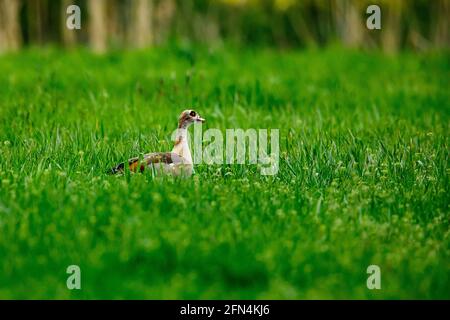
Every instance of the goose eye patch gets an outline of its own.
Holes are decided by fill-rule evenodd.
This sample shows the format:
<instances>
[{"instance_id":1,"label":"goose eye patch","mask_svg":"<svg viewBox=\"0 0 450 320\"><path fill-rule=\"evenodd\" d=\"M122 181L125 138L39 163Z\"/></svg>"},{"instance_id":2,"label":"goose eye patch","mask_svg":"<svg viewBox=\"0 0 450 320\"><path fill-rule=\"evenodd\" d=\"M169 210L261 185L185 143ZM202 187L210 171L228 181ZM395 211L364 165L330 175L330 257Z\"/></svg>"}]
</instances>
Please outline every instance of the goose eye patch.
<instances>
[{"instance_id":1,"label":"goose eye patch","mask_svg":"<svg viewBox=\"0 0 450 320\"><path fill-rule=\"evenodd\" d=\"M191 111L190 114L190 116L195 117L196 116L196 112L195 111Z\"/></svg>"}]
</instances>

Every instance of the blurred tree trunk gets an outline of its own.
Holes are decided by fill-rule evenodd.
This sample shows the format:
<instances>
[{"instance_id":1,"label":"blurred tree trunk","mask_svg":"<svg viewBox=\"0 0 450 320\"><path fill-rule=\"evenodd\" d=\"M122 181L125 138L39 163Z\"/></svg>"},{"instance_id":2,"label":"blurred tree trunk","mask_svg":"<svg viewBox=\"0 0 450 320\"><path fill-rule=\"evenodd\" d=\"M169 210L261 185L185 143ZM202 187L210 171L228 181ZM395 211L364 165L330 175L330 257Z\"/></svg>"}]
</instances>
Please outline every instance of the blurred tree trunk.
<instances>
[{"instance_id":1,"label":"blurred tree trunk","mask_svg":"<svg viewBox=\"0 0 450 320\"><path fill-rule=\"evenodd\" d=\"M141 48L152 44L153 40L152 16L153 8L153 0L133 0L132 5L131 17L132 17L130 22L131 26L128 30L130 33L128 37L131 43L134 47Z\"/></svg>"},{"instance_id":2,"label":"blurred tree trunk","mask_svg":"<svg viewBox=\"0 0 450 320\"><path fill-rule=\"evenodd\" d=\"M105 52L107 47L107 27L106 4L106 0L88 0L89 24L89 40L91 48L96 52L99 53Z\"/></svg>"},{"instance_id":3,"label":"blurred tree trunk","mask_svg":"<svg viewBox=\"0 0 450 320\"><path fill-rule=\"evenodd\" d=\"M63 0L61 10L61 17L62 39L64 46L69 47L73 47L76 43L76 32L77 31L68 29L66 25L66 21L68 16L66 11L69 6L73 4L73 0Z\"/></svg>"},{"instance_id":4,"label":"blurred tree trunk","mask_svg":"<svg viewBox=\"0 0 450 320\"><path fill-rule=\"evenodd\" d=\"M35 43L41 45L44 43L44 22L46 19L46 13L44 9L45 4L44 1L46 0L27 0L25 3L27 6L28 31L29 39L29 43Z\"/></svg>"},{"instance_id":5,"label":"blurred tree trunk","mask_svg":"<svg viewBox=\"0 0 450 320\"><path fill-rule=\"evenodd\" d=\"M400 46L401 34L401 22L402 0L392 0L386 4L387 10L382 11L382 23L381 44L384 51L388 53L394 53L398 51Z\"/></svg>"},{"instance_id":6,"label":"blurred tree trunk","mask_svg":"<svg viewBox=\"0 0 450 320\"><path fill-rule=\"evenodd\" d=\"M362 14L360 11L356 2L351 0L335 0L334 2L336 27L338 36L340 38L344 45L351 47L357 47L362 44L365 25L365 22L361 18Z\"/></svg>"},{"instance_id":7,"label":"blurred tree trunk","mask_svg":"<svg viewBox=\"0 0 450 320\"><path fill-rule=\"evenodd\" d=\"M434 3L436 9L433 11L435 12L434 16L433 31L432 38L433 42L436 47L444 48L448 48L450 44L449 31L450 27L448 21L450 14L450 1L446 0L439 0Z\"/></svg>"},{"instance_id":8,"label":"blurred tree trunk","mask_svg":"<svg viewBox=\"0 0 450 320\"><path fill-rule=\"evenodd\" d=\"M159 1L158 5L155 8L154 16L155 20L155 33L154 31L155 38L155 42L160 43L164 42L168 37L170 33L173 18L175 14L177 7L177 3L173 0L165 0L163 1ZM189 17L182 17L185 19L189 19Z\"/></svg>"},{"instance_id":9,"label":"blurred tree trunk","mask_svg":"<svg viewBox=\"0 0 450 320\"><path fill-rule=\"evenodd\" d=\"M0 52L12 50L17 50L20 46L22 42L21 34L21 30L19 20L20 0L0 0Z\"/></svg>"},{"instance_id":10,"label":"blurred tree trunk","mask_svg":"<svg viewBox=\"0 0 450 320\"><path fill-rule=\"evenodd\" d=\"M121 26L122 22L120 18L120 14L122 11L119 5L118 0L108 0L108 5L106 9L106 13L108 18L107 21L107 29L109 33L108 39L112 47L118 47L118 44L123 42L123 34Z\"/></svg>"}]
</instances>

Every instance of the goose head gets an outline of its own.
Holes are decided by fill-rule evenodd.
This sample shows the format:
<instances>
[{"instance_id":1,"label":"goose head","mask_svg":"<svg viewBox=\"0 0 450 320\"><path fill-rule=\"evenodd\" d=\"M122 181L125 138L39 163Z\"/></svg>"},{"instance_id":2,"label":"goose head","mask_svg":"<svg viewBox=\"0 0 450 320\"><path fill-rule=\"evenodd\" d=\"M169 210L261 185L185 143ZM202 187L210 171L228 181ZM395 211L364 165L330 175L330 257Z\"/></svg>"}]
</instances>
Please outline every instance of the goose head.
<instances>
[{"instance_id":1,"label":"goose head","mask_svg":"<svg viewBox=\"0 0 450 320\"><path fill-rule=\"evenodd\" d=\"M200 116L195 110L185 110L180 114L178 127L181 128L186 128L190 126L192 124L198 122L205 122L205 119L201 117Z\"/></svg>"}]
</instances>

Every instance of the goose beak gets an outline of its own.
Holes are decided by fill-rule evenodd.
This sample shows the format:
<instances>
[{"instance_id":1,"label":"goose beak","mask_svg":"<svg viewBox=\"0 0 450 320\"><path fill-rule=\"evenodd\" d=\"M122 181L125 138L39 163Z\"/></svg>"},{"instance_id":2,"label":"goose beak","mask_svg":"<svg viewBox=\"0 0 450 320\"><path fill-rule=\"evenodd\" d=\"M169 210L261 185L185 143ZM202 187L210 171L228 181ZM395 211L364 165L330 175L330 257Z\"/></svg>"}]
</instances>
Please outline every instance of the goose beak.
<instances>
[{"instance_id":1,"label":"goose beak","mask_svg":"<svg viewBox=\"0 0 450 320\"><path fill-rule=\"evenodd\" d=\"M196 120L197 122L201 122L202 123L206 121L205 119L199 116L197 116Z\"/></svg>"}]
</instances>

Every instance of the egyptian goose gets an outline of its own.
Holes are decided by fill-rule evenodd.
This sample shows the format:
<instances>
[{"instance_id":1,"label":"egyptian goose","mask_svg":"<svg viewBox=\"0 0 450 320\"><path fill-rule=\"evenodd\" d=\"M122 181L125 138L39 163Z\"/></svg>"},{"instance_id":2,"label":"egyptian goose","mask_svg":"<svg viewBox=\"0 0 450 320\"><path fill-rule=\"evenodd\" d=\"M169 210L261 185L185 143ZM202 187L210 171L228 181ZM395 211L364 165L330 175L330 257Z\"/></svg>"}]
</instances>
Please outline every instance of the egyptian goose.
<instances>
[{"instance_id":1,"label":"egyptian goose","mask_svg":"<svg viewBox=\"0 0 450 320\"><path fill-rule=\"evenodd\" d=\"M186 176L191 176L193 171L193 163L187 137L187 130L190 125L196 122L202 122L206 121L194 110L186 110L181 113L179 118L177 131L174 146L171 152L157 152L145 154L141 161L139 157L135 157L128 160L128 166L130 171L135 172L139 171L143 172L147 167L152 169L156 173L161 173ZM109 171L112 174L122 173L125 168L125 163L120 163Z\"/></svg>"}]
</instances>

